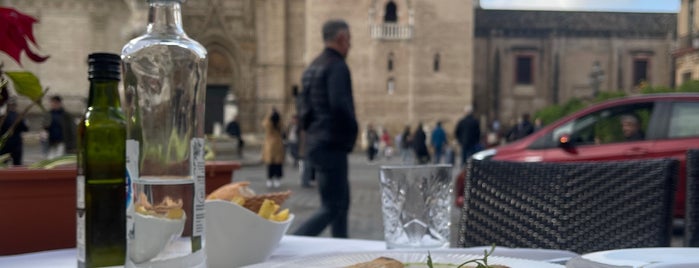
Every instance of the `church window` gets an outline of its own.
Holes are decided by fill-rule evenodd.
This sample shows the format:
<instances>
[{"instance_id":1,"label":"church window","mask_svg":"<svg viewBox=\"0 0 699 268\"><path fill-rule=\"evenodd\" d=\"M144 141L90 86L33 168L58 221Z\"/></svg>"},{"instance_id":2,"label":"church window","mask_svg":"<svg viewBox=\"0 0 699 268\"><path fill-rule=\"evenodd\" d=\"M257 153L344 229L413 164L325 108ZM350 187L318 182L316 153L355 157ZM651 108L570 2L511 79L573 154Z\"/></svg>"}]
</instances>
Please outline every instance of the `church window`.
<instances>
[{"instance_id":1,"label":"church window","mask_svg":"<svg viewBox=\"0 0 699 268\"><path fill-rule=\"evenodd\" d=\"M388 71L392 71L394 67L394 55L391 51L391 53L389 53L387 63L387 67Z\"/></svg>"},{"instance_id":2,"label":"church window","mask_svg":"<svg viewBox=\"0 0 699 268\"><path fill-rule=\"evenodd\" d=\"M519 55L516 59L516 66L515 64L516 69L515 74L516 84L523 85L529 85L533 84L533 56L529 55Z\"/></svg>"},{"instance_id":3,"label":"church window","mask_svg":"<svg viewBox=\"0 0 699 268\"><path fill-rule=\"evenodd\" d=\"M648 81L648 74L649 60L646 58L636 58L633 62L633 85L635 86L639 85Z\"/></svg>"},{"instance_id":4,"label":"church window","mask_svg":"<svg viewBox=\"0 0 699 268\"><path fill-rule=\"evenodd\" d=\"M385 9L384 22L387 23L396 23L397 21L397 8L396 4L392 1L390 1L386 4Z\"/></svg>"},{"instance_id":5,"label":"church window","mask_svg":"<svg viewBox=\"0 0 699 268\"><path fill-rule=\"evenodd\" d=\"M387 80L387 92L389 95L394 93L395 89L395 84L394 77L393 79L392 77Z\"/></svg>"},{"instance_id":6,"label":"church window","mask_svg":"<svg viewBox=\"0 0 699 268\"><path fill-rule=\"evenodd\" d=\"M435 72L439 72L440 68L440 55L441 54L437 53L434 55L433 62L433 71Z\"/></svg>"}]
</instances>

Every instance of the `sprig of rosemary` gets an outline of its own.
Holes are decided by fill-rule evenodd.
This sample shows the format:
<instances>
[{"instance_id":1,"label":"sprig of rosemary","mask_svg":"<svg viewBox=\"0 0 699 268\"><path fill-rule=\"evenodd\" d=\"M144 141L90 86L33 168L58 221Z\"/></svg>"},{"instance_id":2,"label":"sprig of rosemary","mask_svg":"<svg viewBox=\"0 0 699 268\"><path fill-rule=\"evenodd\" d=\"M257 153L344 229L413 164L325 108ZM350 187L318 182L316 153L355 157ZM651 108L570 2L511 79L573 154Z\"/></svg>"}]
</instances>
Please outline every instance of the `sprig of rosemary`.
<instances>
[{"instance_id":1,"label":"sprig of rosemary","mask_svg":"<svg viewBox=\"0 0 699 268\"><path fill-rule=\"evenodd\" d=\"M485 250L484 249L484 254L483 258L469 260L457 266L457 268L461 268L468 264L477 264L476 268L488 268L492 267L487 264L487 258L493 253L495 248L495 244L493 244L490 250L491 251ZM430 252L428 250L427 262L427 266L430 268L434 268L433 263Z\"/></svg>"}]
</instances>

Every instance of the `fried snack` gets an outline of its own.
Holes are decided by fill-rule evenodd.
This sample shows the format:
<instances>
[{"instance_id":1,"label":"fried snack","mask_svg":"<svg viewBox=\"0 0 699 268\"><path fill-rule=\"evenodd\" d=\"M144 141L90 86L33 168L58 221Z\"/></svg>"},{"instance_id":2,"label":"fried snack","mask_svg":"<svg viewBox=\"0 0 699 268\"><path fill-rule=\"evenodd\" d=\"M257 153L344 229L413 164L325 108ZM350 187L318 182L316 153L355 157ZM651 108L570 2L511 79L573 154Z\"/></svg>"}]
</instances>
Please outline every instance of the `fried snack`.
<instances>
[{"instance_id":1,"label":"fried snack","mask_svg":"<svg viewBox=\"0 0 699 268\"><path fill-rule=\"evenodd\" d=\"M271 218L271 220L279 222L282 222L287 220L289 216L289 208L285 209L276 214L274 214Z\"/></svg>"},{"instance_id":2,"label":"fried snack","mask_svg":"<svg viewBox=\"0 0 699 268\"><path fill-rule=\"evenodd\" d=\"M360 263L349 266L346 267L348 268L403 268L404 266L405 265L401 262L397 260L391 258L385 257L380 257L368 262L366 262Z\"/></svg>"},{"instance_id":3,"label":"fried snack","mask_svg":"<svg viewBox=\"0 0 699 268\"><path fill-rule=\"evenodd\" d=\"M279 207L274 201L267 199L265 199L263 203L258 212L258 215L265 219L270 219L271 217L276 211Z\"/></svg>"},{"instance_id":4,"label":"fried snack","mask_svg":"<svg viewBox=\"0 0 699 268\"><path fill-rule=\"evenodd\" d=\"M222 186L217 189L207 196L207 200L220 200L233 201L235 197L238 201L241 197L244 201L251 197L255 196L255 192L248 187L251 182L245 181L240 182L230 183Z\"/></svg>"},{"instance_id":5,"label":"fried snack","mask_svg":"<svg viewBox=\"0 0 699 268\"><path fill-rule=\"evenodd\" d=\"M177 201L173 200L170 196L166 196L159 204L153 205L149 202L147 197L145 193L141 192L137 201L135 204L135 211L140 214L159 217L163 218L174 219L179 219L183 218L184 214L183 206L183 202L180 198Z\"/></svg>"},{"instance_id":6,"label":"fried snack","mask_svg":"<svg viewBox=\"0 0 699 268\"><path fill-rule=\"evenodd\" d=\"M225 200L242 206L266 219L280 222L288 220L289 214L288 208L277 213L281 206L291 194L291 191L277 192L262 194L256 194L253 190L249 188L250 182L246 181L240 181L242 182L231 183L220 187L207 196L207 200Z\"/></svg>"}]
</instances>

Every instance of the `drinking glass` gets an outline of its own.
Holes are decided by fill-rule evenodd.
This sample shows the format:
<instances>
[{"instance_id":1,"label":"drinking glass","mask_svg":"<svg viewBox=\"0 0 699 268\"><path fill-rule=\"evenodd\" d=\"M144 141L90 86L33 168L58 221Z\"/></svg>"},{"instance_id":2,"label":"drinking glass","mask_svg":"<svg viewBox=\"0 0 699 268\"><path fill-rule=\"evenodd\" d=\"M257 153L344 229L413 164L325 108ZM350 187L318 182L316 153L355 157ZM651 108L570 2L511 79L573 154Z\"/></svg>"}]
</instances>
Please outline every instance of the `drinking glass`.
<instances>
[{"instance_id":1,"label":"drinking glass","mask_svg":"<svg viewBox=\"0 0 699 268\"><path fill-rule=\"evenodd\" d=\"M453 192L452 166L445 164L434 165L382 166L380 172L381 195L385 238L388 249L399 248L448 248L450 243L451 209L453 197Z\"/></svg>"}]
</instances>

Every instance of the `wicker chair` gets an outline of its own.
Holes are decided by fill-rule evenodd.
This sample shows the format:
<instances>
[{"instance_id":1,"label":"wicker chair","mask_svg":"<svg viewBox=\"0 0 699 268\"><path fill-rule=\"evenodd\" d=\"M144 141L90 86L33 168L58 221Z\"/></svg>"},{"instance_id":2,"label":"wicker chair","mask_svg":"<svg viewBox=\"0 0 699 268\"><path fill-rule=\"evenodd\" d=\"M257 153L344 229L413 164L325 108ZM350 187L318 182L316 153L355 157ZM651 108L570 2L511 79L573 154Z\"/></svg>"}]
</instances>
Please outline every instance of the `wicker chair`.
<instances>
[{"instance_id":1,"label":"wicker chair","mask_svg":"<svg viewBox=\"0 0 699 268\"><path fill-rule=\"evenodd\" d=\"M471 160L468 167L468 174L465 186L465 199L460 222L458 245L464 247L496 244L497 246L560 249L581 253L619 248L669 246L671 238L672 213L678 161L670 159L597 162L559 163L533 163Z\"/></svg>"},{"instance_id":2,"label":"wicker chair","mask_svg":"<svg viewBox=\"0 0 699 268\"><path fill-rule=\"evenodd\" d=\"M686 182L685 218L685 223L684 246L693 247L699 247L699 169L699 149L690 149L687 153L687 159L686 163L687 167Z\"/></svg>"}]
</instances>

